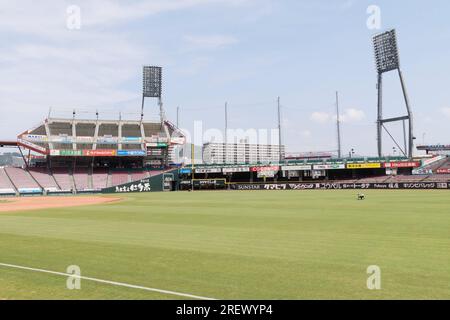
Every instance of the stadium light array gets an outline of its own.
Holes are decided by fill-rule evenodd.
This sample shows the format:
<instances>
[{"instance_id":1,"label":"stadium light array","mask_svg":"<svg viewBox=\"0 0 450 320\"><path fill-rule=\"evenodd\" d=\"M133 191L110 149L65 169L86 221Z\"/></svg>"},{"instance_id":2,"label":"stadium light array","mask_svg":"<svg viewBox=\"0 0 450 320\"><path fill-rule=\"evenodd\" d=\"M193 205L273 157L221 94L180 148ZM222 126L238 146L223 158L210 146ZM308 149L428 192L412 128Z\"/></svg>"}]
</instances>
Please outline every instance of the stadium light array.
<instances>
[{"instance_id":1,"label":"stadium light array","mask_svg":"<svg viewBox=\"0 0 450 320\"><path fill-rule=\"evenodd\" d=\"M161 98L162 88L162 68L154 66L144 66L143 71L143 96L146 97L157 98Z\"/></svg>"},{"instance_id":2,"label":"stadium light array","mask_svg":"<svg viewBox=\"0 0 450 320\"><path fill-rule=\"evenodd\" d=\"M377 70L379 74L391 71L400 68L399 60L399 56L397 42L396 33L395 29L376 35L373 38L373 42L375 54L375 58Z\"/></svg>"}]
</instances>

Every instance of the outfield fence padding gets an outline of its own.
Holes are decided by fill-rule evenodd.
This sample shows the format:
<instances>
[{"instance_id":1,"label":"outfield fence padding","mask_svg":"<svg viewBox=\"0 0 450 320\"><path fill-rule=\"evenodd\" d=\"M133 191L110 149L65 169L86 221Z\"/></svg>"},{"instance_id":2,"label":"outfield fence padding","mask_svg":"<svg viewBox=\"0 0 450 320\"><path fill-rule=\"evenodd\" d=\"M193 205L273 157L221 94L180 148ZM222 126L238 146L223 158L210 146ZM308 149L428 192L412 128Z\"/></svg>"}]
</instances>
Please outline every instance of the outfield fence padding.
<instances>
[{"instance_id":1,"label":"outfield fence padding","mask_svg":"<svg viewBox=\"0 0 450 320\"><path fill-rule=\"evenodd\" d=\"M281 183L259 184L231 184L229 189L236 190L328 190L351 189L388 189L392 190L399 189L409 190L413 189L422 190L443 189L450 190L450 183L440 182L419 182L417 183Z\"/></svg>"}]
</instances>

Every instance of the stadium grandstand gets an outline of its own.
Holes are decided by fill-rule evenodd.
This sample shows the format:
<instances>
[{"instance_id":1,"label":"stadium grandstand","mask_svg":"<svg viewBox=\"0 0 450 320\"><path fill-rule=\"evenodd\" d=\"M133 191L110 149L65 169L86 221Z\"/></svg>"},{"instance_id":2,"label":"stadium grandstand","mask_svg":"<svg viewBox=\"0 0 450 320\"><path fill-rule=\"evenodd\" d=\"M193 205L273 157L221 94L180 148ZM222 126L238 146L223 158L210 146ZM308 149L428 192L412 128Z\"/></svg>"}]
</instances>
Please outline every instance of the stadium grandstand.
<instances>
[{"instance_id":1,"label":"stadium grandstand","mask_svg":"<svg viewBox=\"0 0 450 320\"><path fill-rule=\"evenodd\" d=\"M21 166L8 166L0 167L0 194L10 195L93 192L130 182L152 177L170 169L174 147L184 143L185 139L181 131L174 125L166 120L162 122L122 120L91 120L79 119L47 118L36 126L19 134L16 141L4 141L0 142L1 147L14 147L19 149L25 164Z\"/></svg>"}]
</instances>

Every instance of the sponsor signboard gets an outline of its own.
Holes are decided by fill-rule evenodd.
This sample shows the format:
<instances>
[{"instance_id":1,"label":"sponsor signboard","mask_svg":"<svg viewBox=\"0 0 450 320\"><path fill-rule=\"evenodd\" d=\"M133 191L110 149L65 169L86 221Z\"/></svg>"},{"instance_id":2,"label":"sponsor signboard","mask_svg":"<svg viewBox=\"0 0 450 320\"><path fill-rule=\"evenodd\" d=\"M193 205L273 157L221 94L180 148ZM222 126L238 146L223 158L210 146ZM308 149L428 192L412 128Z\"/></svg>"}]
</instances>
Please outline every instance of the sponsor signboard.
<instances>
[{"instance_id":1,"label":"sponsor signboard","mask_svg":"<svg viewBox=\"0 0 450 320\"><path fill-rule=\"evenodd\" d=\"M163 152L162 153L162 149L148 149L147 151L147 155L152 156L161 156Z\"/></svg>"},{"instance_id":2,"label":"sponsor signboard","mask_svg":"<svg viewBox=\"0 0 450 320\"><path fill-rule=\"evenodd\" d=\"M26 194L36 193L40 193L43 191L39 188L18 188L19 193L23 194L27 193Z\"/></svg>"},{"instance_id":3,"label":"sponsor signboard","mask_svg":"<svg viewBox=\"0 0 450 320\"><path fill-rule=\"evenodd\" d=\"M279 171L265 170L263 171L258 171L257 173L257 177L260 178L274 178L276 174Z\"/></svg>"},{"instance_id":4,"label":"sponsor signboard","mask_svg":"<svg viewBox=\"0 0 450 320\"><path fill-rule=\"evenodd\" d=\"M168 144L167 143L159 142L149 142L151 143L146 143L146 147L154 147L163 148L168 146Z\"/></svg>"},{"instance_id":5,"label":"sponsor signboard","mask_svg":"<svg viewBox=\"0 0 450 320\"><path fill-rule=\"evenodd\" d=\"M381 163L351 163L347 164L347 169L370 169L381 168Z\"/></svg>"},{"instance_id":6,"label":"sponsor signboard","mask_svg":"<svg viewBox=\"0 0 450 320\"><path fill-rule=\"evenodd\" d=\"M118 150L117 153L118 156L146 156L146 151L142 150Z\"/></svg>"},{"instance_id":7,"label":"sponsor signboard","mask_svg":"<svg viewBox=\"0 0 450 320\"><path fill-rule=\"evenodd\" d=\"M282 165L281 170L286 171L310 171L311 169L311 165L294 165L290 166L283 166Z\"/></svg>"},{"instance_id":8,"label":"sponsor signboard","mask_svg":"<svg viewBox=\"0 0 450 320\"><path fill-rule=\"evenodd\" d=\"M180 170L179 168L179 173L182 174L190 174L192 173L192 169L190 168L181 168Z\"/></svg>"},{"instance_id":9,"label":"sponsor signboard","mask_svg":"<svg viewBox=\"0 0 450 320\"><path fill-rule=\"evenodd\" d=\"M416 183L286 183L254 184L231 184L230 187L235 190L311 190L315 189L319 190L334 189L450 189L450 183L422 182Z\"/></svg>"},{"instance_id":10,"label":"sponsor signboard","mask_svg":"<svg viewBox=\"0 0 450 320\"><path fill-rule=\"evenodd\" d=\"M267 166L265 167L252 167L251 166L250 171L254 172L267 171L276 171L276 172L280 170L280 167L278 166Z\"/></svg>"},{"instance_id":11,"label":"sponsor signboard","mask_svg":"<svg viewBox=\"0 0 450 320\"><path fill-rule=\"evenodd\" d=\"M407 168L411 167L413 168L418 167L420 166L420 162L387 162L383 164L384 169L385 168Z\"/></svg>"},{"instance_id":12,"label":"sponsor signboard","mask_svg":"<svg viewBox=\"0 0 450 320\"><path fill-rule=\"evenodd\" d=\"M24 138L30 141L40 142L44 142L47 141L47 136L45 135L38 135L28 134L23 136Z\"/></svg>"},{"instance_id":13,"label":"sponsor signboard","mask_svg":"<svg viewBox=\"0 0 450 320\"><path fill-rule=\"evenodd\" d=\"M77 142L80 143L93 143L94 139L93 137L87 136L77 136L76 139ZM70 140L72 140L71 138L73 137L70 137Z\"/></svg>"},{"instance_id":14,"label":"sponsor signboard","mask_svg":"<svg viewBox=\"0 0 450 320\"><path fill-rule=\"evenodd\" d=\"M172 137L170 141L173 144L177 144L181 145L185 144L185 138L183 137Z\"/></svg>"},{"instance_id":15,"label":"sponsor signboard","mask_svg":"<svg viewBox=\"0 0 450 320\"><path fill-rule=\"evenodd\" d=\"M148 179L144 179L139 181L115 187L114 190L115 193L127 193L146 192L152 192L150 180Z\"/></svg>"},{"instance_id":16,"label":"sponsor signboard","mask_svg":"<svg viewBox=\"0 0 450 320\"><path fill-rule=\"evenodd\" d=\"M117 154L117 150L104 149L101 149L97 150L82 150L83 157L84 156L101 157L105 157L116 156Z\"/></svg>"},{"instance_id":17,"label":"sponsor signboard","mask_svg":"<svg viewBox=\"0 0 450 320\"><path fill-rule=\"evenodd\" d=\"M325 164L321 165L314 165L313 168L315 170L328 170L341 169L345 169L345 164Z\"/></svg>"},{"instance_id":18,"label":"sponsor signboard","mask_svg":"<svg viewBox=\"0 0 450 320\"><path fill-rule=\"evenodd\" d=\"M83 151L81 150L69 150L61 149L63 150L59 150L59 155L62 156L81 156L83 155Z\"/></svg>"},{"instance_id":19,"label":"sponsor signboard","mask_svg":"<svg viewBox=\"0 0 450 320\"><path fill-rule=\"evenodd\" d=\"M47 153L47 149L45 148L23 139L18 138L17 142L21 145L32 150L42 154L46 154Z\"/></svg>"},{"instance_id":20,"label":"sponsor signboard","mask_svg":"<svg viewBox=\"0 0 450 320\"><path fill-rule=\"evenodd\" d=\"M413 175L428 175L433 173L431 169L430 169L416 168L418 169L413 169L412 172Z\"/></svg>"},{"instance_id":21,"label":"sponsor signboard","mask_svg":"<svg viewBox=\"0 0 450 320\"><path fill-rule=\"evenodd\" d=\"M97 143L102 144L117 144L118 142L118 138L116 137L106 136L102 136L104 137L98 137L97 139Z\"/></svg>"},{"instance_id":22,"label":"sponsor signboard","mask_svg":"<svg viewBox=\"0 0 450 320\"><path fill-rule=\"evenodd\" d=\"M195 168L195 173L221 173L221 168L197 168L196 170Z\"/></svg>"},{"instance_id":23,"label":"sponsor signboard","mask_svg":"<svg viewBox=\"0 0 450 320\"><path fill-rule=\"evenodd\" d=\"M122 137L121 140L123 142L139 142L139 143L141 142L141 138L139 137Z\"/></svg>"},{"instance_id":24,"label":"sponsor signboard","mask_svg":"<svg viewBox=\"0 0 450 320\"><path fill-rule=\"evenodd\" d=\"M223 168L222 171L224 173L234 173L245 172L249 172L250 170L250 168L248 167L232 167L228 168Z\"/></svg>"}]
</instances>

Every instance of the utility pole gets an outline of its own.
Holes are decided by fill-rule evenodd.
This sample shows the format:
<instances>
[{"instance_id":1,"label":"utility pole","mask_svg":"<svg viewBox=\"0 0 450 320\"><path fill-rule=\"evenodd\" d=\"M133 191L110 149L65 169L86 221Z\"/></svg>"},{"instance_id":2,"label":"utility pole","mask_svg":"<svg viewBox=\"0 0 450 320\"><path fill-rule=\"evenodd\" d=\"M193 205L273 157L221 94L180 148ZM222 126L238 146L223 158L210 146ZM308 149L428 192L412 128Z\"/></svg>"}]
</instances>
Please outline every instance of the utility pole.
<instances>
[{"instance_id":1,"label":"utility pole","mask_svg":"<svg viewBox=\"0 0 450 320\"><path fill-rule=\"evenodd\" d=\"M228 132L227 134L228 128L228 104L226 101L224 110L225 122L225 136L224 134L225 140L225 144L228 143Z\"/></svg>"},{"instance_id":2,"label":"utility pole","mask_svg":"<svg viewBox=\"0 0 450 320\"><path fill-rule=\"evenodd\" d=\"M228 104L229 103L225 102L224 111L224 120L225 128L223 150L223 163L226 164L227 162L228 156L227 158L228 152L228 132L227 134L228 128Z\"/></svg>"},{"instance_id":3,"label":"utility pole","mask_svg":"<svg viewBox=\"0 0 450 320\"><path fill-rule=\"evenodd\" d=\"M282 158L282 136L281 119L281 109L280 98L279 96L277 100L278 114L278 121L279 139L279 161L281 164Z\"/></svg>"},{"instance_id":4,"label":"utility pole","mask_svg":"<svg viewBox=\"0 0 450 320\"><path fill-rule=\"evenodd\" d=\"M340 124L340 120L339 101L339 94L337 90L336 93L336 110L337 128L337 135L338 153L338 158L341 158L342 154L341 149L341 135Z\"/></svg>"}]
</instances>

